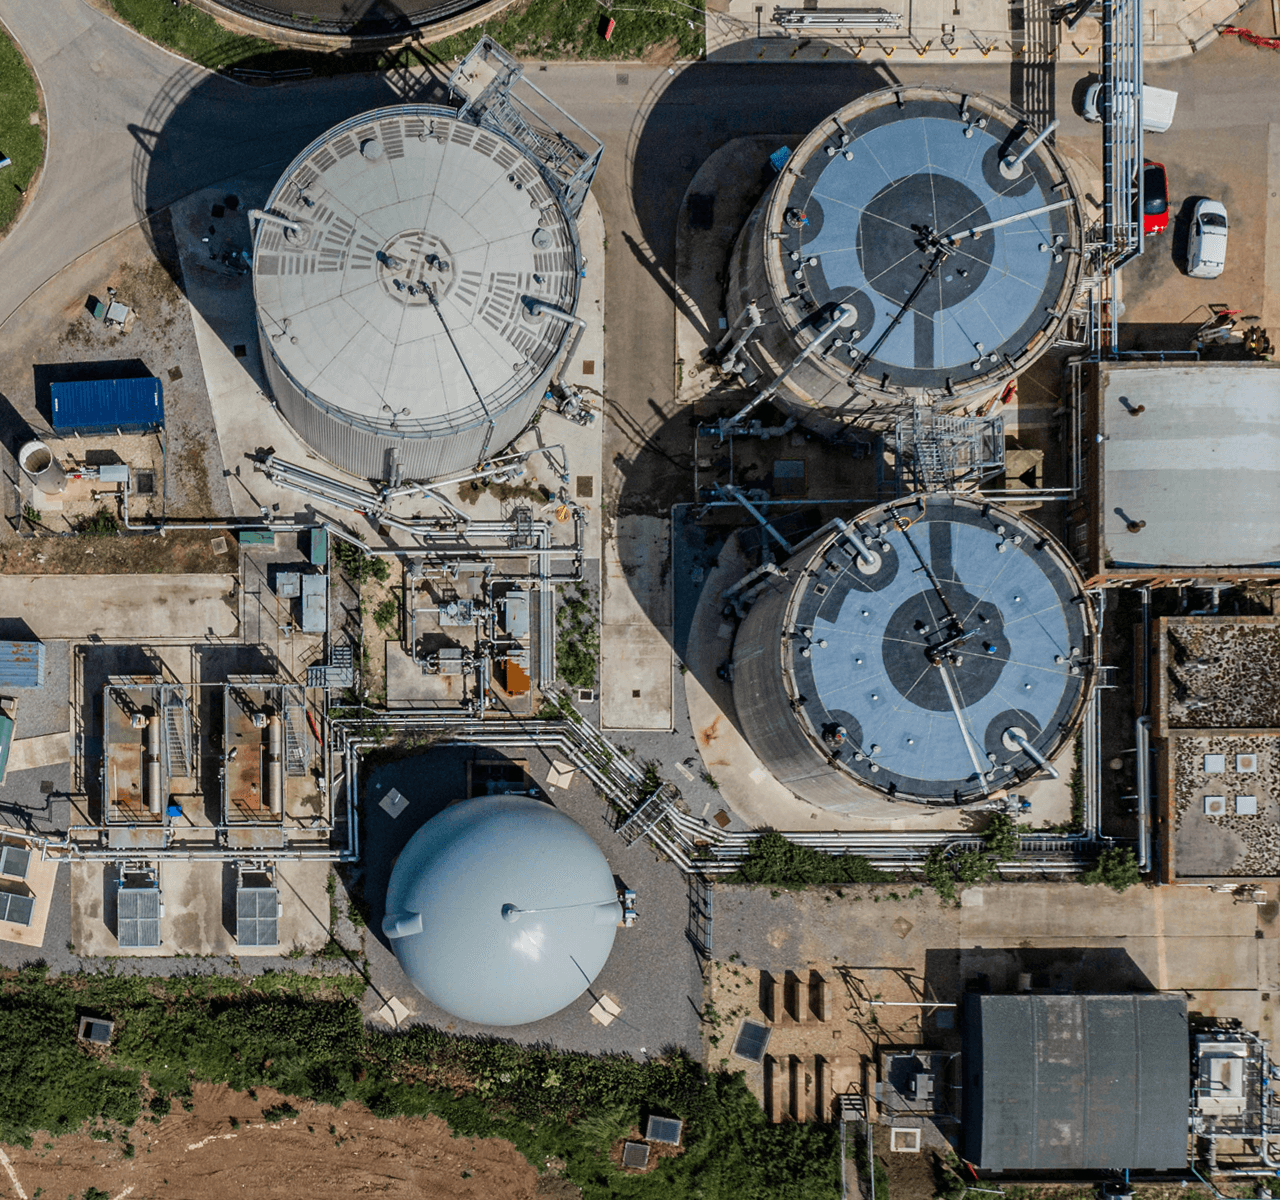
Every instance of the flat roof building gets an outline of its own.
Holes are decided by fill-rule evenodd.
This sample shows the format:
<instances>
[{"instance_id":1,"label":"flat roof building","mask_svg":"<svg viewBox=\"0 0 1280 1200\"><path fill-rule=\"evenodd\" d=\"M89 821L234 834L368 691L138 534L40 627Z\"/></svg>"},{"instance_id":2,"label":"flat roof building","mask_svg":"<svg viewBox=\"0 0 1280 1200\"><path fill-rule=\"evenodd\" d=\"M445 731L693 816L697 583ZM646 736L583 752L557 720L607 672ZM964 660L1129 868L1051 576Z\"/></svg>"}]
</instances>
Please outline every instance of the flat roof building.
<instances>
[{"instance_id":1,"label":"flat roof building","mask_svg":"<svg viewBox=\"0 0 1280 1200\"><path fill-rule=\"evenodd\" d=\"M965 1001L962 1156L984 1171L1043 1172L1122 1170L1184 1170L1187 1164L1190 1100L1189 1039L1186 1001L1182 996L1154 993L1121 995L969 995Z\"/></svg>"},{"instance_id":2,"label":"flat roof building","mask_svg":"<svg viewBox=\"0 0 1280 1200\"><path fill-rule=\"evenodd\" d=\"M1152 584L1158 586L1202 580L1280 579L1280 362L1204 362L1164 363L1136 362L1104 363L1091 367L1087 401L1092 416L1087 439L1089 500L1074 512L1070 542L1092 585Z\"/></svg>"}]
</instances>

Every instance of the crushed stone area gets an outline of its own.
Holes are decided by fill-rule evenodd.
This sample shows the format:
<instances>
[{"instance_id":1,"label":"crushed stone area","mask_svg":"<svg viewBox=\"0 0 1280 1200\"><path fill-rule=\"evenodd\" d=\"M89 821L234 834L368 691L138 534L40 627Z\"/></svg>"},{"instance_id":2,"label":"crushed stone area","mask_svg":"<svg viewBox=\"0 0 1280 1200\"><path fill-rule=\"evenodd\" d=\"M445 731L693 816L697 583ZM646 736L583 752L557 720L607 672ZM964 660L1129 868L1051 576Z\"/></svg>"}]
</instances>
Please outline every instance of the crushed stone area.
<instances>
[{"instance_id":1,"label":"crushed stone area","mask_svg":"<svg viewBox=\"0 0 1280 1200\"><path fill-rule=\"evenodd\" d=\"M212 530L133 536L45 536L22 540L0 536L0 574L40 575L45 574L235 574L238 570L239 560L234 534Z\"/></svg>"},{"instance_id":2,"label":"crushed stone area","mask_svg":"<svg viewBox=\"0 0 1280 1200\"><path fill-rule=\"evenodd\" d=\"M189 1112L177 1105L156 1123L145 1117L129 1130L113 1130L112 1141L97 1140L87 1131L51 1140L37 1132L30 1148L5 1146L16 1179L27 1196L80 1196L93 1187L106 1196L180 1195L186 1200L224 1200L306 1196L310 1200L347 1200L354 1195L376 1194L387 1198L527 1200L540 1193L538 1172L509 1141L454 1137L446 1123L438 1117L378 1119L362 1106L350 1102L339 1109L291 1099L264 1087L245 1094L222 1085L196 1084ZM263 1114L287 1103L298 1115L269 1122Z\"/></svg>"},{"instance_id":3,"label":"crushed stone area","mask_svg":"<svg viewBox=\"0 0 1280 1200\"><path fill-rule=\"evenodd\" d=\"M1169 709L1170 728L1272 728L1280 726L1280 623L1269 619L1260 623L1195 621L1170 621L1167 627L1172 694Z\"/></svg>"}]
</instances>

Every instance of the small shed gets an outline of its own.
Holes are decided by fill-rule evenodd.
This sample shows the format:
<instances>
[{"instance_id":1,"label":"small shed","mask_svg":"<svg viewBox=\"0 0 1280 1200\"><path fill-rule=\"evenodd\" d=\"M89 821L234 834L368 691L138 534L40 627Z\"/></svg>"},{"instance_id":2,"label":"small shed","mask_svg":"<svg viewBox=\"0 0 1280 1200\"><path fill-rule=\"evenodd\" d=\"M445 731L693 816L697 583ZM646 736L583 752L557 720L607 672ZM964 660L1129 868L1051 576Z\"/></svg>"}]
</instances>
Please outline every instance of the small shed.
<instances>
[{"instance_id":1,"label":"small shed","mask_svg":"<svg viewBox=\"0 0 1280 1200\"><path fill-rule=\"evenodd\" d=\"M160 380L153 377L55 382L51 384L52 428L60 434L143 433L162 428L164 424L163 388Z\"/></svg>"},{"instance_id":2,"label":"small shed","mask_svg":"<svg viewBox=\"0 0 1280 1200\"><path fill-rule=\"evenodd\" d=\"M85 1016L80 1018L77 1037L81 1040L94 1045L109 1045L114 1029L114 1022L109 1020Z\"/></svg>"},{"instance_id":3,"label":"small shed","mask_svg":"<svg viewBox=\"0 0 1280 1200\"><path fill-rule=\"evenodd\" d=\"M45 657L45 645L39 641L19 641L5 640L0 642L0 689L41 687L44 681Z\"/></svg>"}]
</instances>

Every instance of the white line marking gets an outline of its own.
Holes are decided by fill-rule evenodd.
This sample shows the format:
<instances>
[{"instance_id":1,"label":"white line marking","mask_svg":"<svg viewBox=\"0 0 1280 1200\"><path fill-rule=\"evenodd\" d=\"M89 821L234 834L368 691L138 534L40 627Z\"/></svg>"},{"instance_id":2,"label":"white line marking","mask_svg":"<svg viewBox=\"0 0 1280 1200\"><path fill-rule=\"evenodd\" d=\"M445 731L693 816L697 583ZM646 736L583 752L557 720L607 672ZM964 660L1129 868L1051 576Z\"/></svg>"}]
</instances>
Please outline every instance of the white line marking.
<instances>
[{"instance_id":1,"label":"white line marking","mask_svg":"<svg viewBox=\"0 0 1280 1200\"><path fill-rule=\"evenodd\" d=\"M28 1200L27 1194L22 1187L19 1181L10 1159L4 1151L0 1148L0 1161L8 1175L16 1192L20 1200Z\"/></svg>"},{"instance_id":2,"label":"white line marking","mask_svg":"<svg viewBox=\"0 0 1280 1200\"><path fill-rule=\"evenodd\" d=\"M135 1189L134 1185L129 1185L113 1199L116 1200L125 1200Z\"/></svg>"}]
</instances>

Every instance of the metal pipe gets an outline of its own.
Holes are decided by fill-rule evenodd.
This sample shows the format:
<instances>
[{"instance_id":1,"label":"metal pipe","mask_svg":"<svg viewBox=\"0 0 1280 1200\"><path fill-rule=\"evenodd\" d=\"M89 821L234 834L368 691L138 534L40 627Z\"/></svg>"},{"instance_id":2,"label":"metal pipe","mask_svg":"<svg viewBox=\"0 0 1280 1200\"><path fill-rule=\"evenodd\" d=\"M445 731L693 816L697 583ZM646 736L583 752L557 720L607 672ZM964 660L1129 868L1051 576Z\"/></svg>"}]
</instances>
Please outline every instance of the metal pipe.
<instances>
[{"instance_id":1,"label":"metal pipe","mask_svg":"<svg viewBox=\"0 0 1280 1200\"><path fill-rule=\"evenodd\" d=\"M788 556L793 552L791 544L772 526L762 512L757 509L738 488L730 484L718 485L718 490L730 497L743 507L750 515L754 517L768 535L781 546Z\"/></svg>"},{"instance_id":2,"label":"metal pipe","mask_svg":"<svg viewBox=\"0 0 1280 1200\"><path fill-rule=\"evenodd\" d=\"M1144 872L1149 870L1151 845L1149 819L1150 799L1149 776L1149 741L1150 717L1142 716L1135 720L1136 758L1136 783L1138 799L1138 866Z\"/></svg>"},{"instance_id":3,"label":"metal pipe","mask_svg":"<svg viewBox=\"0 0 1280 1200\"><path fill-rule=\"evenodd\" d=\"M1026 159L1057 129L1061 119L1055 118L1017 155L1010 154L1000 164L1000 173L1005 179L1015 180L1021 177Z\"/></svg>"},{"instance_id":4,"label":"metal pipe","mask_svg":"<svg viewBox=\"0 0 1280 1200\"><path fill-rule=\"evenodd\" d=\"M251 223L255 221L276 224L297 235L302 235L303 227L297 222L288 218L257 208L251 208L248 213L248 219Z\"/></svg>"},{"instance_id":5,"label":"metal pipe","mask_svg":"<svg viewBox=\"0 0 1280 1200\"><path fill-rule=\"evenodd\" d=\"M1007 730L1008 737L1043 769L1052 779L1059 779L1060 775L1056 768L1035 748L1021 732L1015 729Z\"/></svg>"},{"instance_id":6,"label":"metal pipe","mask_svg":"<svg viewBox=\"0 0 1280 1200\"><path fill-rule=\"evenodd\" d=\"M147 726L146 754L148 805L149 811L154 815L159 815L162 811L163 805L161 789L160 736L160 719L158 714L153 713L148 719Z\"/></svg>"},{"instance_id":7,"label":"metal pipe","mask_svg":"<svg viewBox=\"0 0 1280 1200\"><path fill-rule=\"evenodd\" d=\"M268 717L267 786L268 811L277 816L281 815L283 804L282 798L283 788L282 774L283 768L281 749L282 745L282 722L279 713L273 713Z\"/></svg>"}]
</instances>

